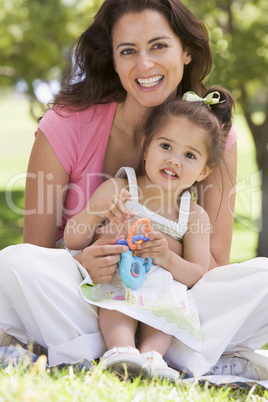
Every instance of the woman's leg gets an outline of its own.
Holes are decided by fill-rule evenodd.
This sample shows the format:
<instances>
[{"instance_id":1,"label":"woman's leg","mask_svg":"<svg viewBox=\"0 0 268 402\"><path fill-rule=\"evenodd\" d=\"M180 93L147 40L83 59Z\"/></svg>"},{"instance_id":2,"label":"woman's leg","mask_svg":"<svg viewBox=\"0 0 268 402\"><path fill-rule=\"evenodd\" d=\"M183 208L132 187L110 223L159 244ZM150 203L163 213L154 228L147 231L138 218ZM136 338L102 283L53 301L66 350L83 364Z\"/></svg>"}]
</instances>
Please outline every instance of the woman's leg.
<instances>
[{"instance_id":1,"label":"woman's leg","mask_svg":"<svg viewBox=\"0 0 268 402\"><path fill-rule=\"evenodd\" d=\"M78 264L66 250L48 249L26 244L6 248L0 252L0 327L26 344L32 340L48 349L49 364L57 364L63 362L74 362L85 358L89 360L99 358L106 350L105 344L99 329L97 308L84 301L80 295L79 286L83 279Z\"/></svg>"},{"instance_id":2,"label":"woman's leg","mask_svg":"<svg viewBox=\"0 0 268 402\"><path fill-rule=\"evenodd\" d=\"M268 258L257 258L246 262L217 268L210 271L190 290L198 308L203 335L202 351L198 352L184 345L176 339L172 340L171 346L165 356L172 366L181 369L186 368L189 372L201 375L209 371L211 367L217 363L222 354L234 353L238 351L253 351L261 347L268 342Z\"/></svg>"},{"instance_id":3,"label":"woman's leg","mask_svg":"<svg viewBox=\"0 0 268 402\"><path fill-rule=\"evenodd\" d=\"M135 335L137 327L137 321L132 318L121 313L115 310L111 310L100 308L99 311L99 320L100 328L106 344L108 350L117 347L126 347L130 346L135 348Z\"/></svg>"}]
</instances>

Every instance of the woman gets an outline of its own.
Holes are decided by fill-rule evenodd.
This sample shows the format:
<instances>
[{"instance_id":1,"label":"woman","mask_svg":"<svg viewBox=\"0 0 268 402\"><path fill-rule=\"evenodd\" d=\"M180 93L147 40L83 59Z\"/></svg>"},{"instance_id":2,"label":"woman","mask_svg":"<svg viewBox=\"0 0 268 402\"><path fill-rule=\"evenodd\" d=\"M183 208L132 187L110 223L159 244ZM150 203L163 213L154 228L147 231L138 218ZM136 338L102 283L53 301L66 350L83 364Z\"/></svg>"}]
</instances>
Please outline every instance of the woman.
<instances>
[{"instance_id":1,"label":"woman","mask_svg":"<svg viewBox=\"0 0 268 402\"><path fill-rule=\"evenodd\" d=\"M55 111L49 111L41 121L29 163L29 173L26 186L24 242L51 248L61 237L66 220L83 208L93 192L105 178L114 176L119 167L126 165L136 168L141 153L141 141L136 127L148 109L162 103L168 96L181 96L186 90L193 90L201 96L205 91L201 81L210 72L211 58L206 29L179 0L106 0L97 15L94 22L80 38L76 52L76 70L55 101ZM73 259L67 251L22 245L9 248L1 252L0 277L0 326L25 344L31 339L48 349L49 364L85 359L99 358L106 349L99 331L96 309L82 301L78 289L87 269L93 283L107 282L113 278L123 247L115 244L119 237L108 235L98 240ZM241 276L248 283L248 276L242 276L245 268L239 266L236 268L214 270L192 289L205 331L203 353L196 354L184 345L174 341L167 355L174 367L186 369L197 374L205 373L216 363L223 352L257 348L266 342L268 317L263 316L248 334L250 339L256 334L254 343L247 342L240 347L248 328L243 328L250 311L244 309L244 302L249 300L248 293L239 295L239 312L240 326L234 323L237 318L226 314L225 303L238 303L228 294L233 282L233 275ZM227 141L226 160L228 167L214 172L199 188L199 199L209 216L213 227L210 264L211 268L228 263L232 233L234 198L232 191L236 167L236 152L235 137L231 131ZM264 278L259 279L260 275L267 277L267 271L260 267L253 270L260 287L264 282ZM260 299L251 301L252 316L257 318L260 307ZM217 321L218 316L226 319L230 329L227 333ZM205 295L217 294L217 302L209 310L210 303ZM219 288L209 281L216 276L215 283L221 285L222 300L219 296ZM266 290L262 289L258 294L267 300Z\"/></svg>"}]
</instances>

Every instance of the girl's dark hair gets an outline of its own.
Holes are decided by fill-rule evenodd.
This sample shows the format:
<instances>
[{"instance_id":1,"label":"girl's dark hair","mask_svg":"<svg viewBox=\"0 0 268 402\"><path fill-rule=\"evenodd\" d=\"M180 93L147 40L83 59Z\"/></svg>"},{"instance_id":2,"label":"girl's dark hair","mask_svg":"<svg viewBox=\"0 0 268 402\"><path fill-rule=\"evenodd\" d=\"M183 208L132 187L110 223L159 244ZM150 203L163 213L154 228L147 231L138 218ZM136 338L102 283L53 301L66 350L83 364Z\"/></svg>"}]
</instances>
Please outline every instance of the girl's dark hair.
<instances>
[{"instance_id":1,"label":"girl's dark hair","mask_svg":"<svg viewBox=\"0 0 268 402\"><path fill-rule=\"evenodd\" d=\"M232 125L232 110L234 106L234 102L232 96L229 91L222 87L218 86L213 86L205 93L205 97L213 91L219 92L221 103L208 106L202 101L189 101L177 99L168 100L161 105L151 109L145 120L143 127L143 131L145 136L143 146L143 152L147 149L153 137L166 122L171 117L182 117L186 119L195 126L201 128L208 133L207 148L208 154L207 165L212 167L218 164L222 160L223 156L227 137ZM145 172L143 159L136 173L141 174Z\"/></svg>"},{"instance_id":2,"label":"girl's dark hair","mask_svg":"<svg viewBox=\"0 0 268 402\"><path fill-rule=\"evenodd\" d=\"M177 91L179 95L189 90L193 90L200 95L204 94L205 88L202 82L211 70L212 61L208 33L205 25L193 15L185 5L179 0L105 0L95 17L93 24L80 36L75 52L75 61L73 70L54 101L54 105L65 106L71 109L82 110L93 104L110 102L114 100L121 101L125 99L126 93L114 68L113 62L112 37L114 27L121 17L129 13L140 13L146 10L153 10L162 14L167 20L172 30L179 38L184 49L192 55L192 61L185 67L183 77Z\"/></svg>"}]
</instances>

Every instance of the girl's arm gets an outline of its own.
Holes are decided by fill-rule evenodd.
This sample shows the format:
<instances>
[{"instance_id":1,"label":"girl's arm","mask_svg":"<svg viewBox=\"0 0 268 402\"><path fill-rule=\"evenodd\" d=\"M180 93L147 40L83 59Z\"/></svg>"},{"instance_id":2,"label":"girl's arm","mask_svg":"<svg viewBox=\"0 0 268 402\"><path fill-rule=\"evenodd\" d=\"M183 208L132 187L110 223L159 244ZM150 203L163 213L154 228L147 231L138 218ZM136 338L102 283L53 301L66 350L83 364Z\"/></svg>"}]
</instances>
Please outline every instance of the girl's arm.
<instances>
[{"instance_id":1,"label":"girl's arm","mask_svg":"<svg viewBox=\"0 0 268 402\"><path fill-rule=\"evenodd\" d=\"M135 216L135 213L128 210L125 206L125 202L129 199L131 199L131 195L125 188L127 184L127 180L118 178L108 180L98 187L83 210L68 221L64 231L64 242L69 249L83 249L90 244L97 229L105 220L107 218L112 222L116 223L119 229L125 224L128 218Z\"/></svg>"},{"instance_id":2,"label":"girl's arm","mask_svg":"<svg viewBox=\"0 0 268 402\"><path fill-rule=\"evenodd\" d=\"M208 214L212 228L210 243L210 264L209 269L220 266L229 264L231 246L233 229L234 216L235 200L236 168L237 170L237 144L234 144L225 154L225 163L222 163L221 166L215 168L212 172L204 181L200 182L198 187L199 201L200 204Z\"/></svg>"},{"instance_id":3,"label":"girl's arm","mask_svg":"<svg viewBox=\"0 0 268 402\"><path fill-rule=\"evenodd\" d=\"M24 231L23 238L24 243L29 243L45 247L54 248L57 240L58 231L61 221L62 211L66 194L66 190L69 180L69 176L59 161L52 147L42 131L38 130L37 136L33 146L29 162L26 182L25 201Z\"/></svg>"},{"instance_id":4,"label":"girl's arm","mask_svg":"<svg viewBox=\"0 0 268 402\"><path fill-rule=\"evenodd\" d=\"M146 258L150 257L154 259L154 263L159 265L171 273L174 279L184 284L190 288L208 271L210 256L210 223L207 213L197 204L191 203L191 208L188 223L188 229L183 238L183 253L182 257L170 249L167 240L160 231L153 230L147 235L151 240L142 244L139 248L138 255Z\"/></svg>"}]
</instances>

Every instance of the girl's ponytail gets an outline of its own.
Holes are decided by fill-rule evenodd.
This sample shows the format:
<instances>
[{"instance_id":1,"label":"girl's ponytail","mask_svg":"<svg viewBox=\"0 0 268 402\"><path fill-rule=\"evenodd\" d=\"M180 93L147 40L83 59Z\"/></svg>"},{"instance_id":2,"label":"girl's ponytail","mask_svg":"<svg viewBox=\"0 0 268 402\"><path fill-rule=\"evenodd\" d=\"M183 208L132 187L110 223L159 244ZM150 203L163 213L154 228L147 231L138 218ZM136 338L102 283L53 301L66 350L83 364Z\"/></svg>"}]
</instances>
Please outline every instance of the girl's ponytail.
<instances>
[{"instance_id":1,"label":"girl's ponytail","mask_svg":"<svg viewBox=\"0 0 268 402\"><path fill-rule=\"evenodd\" d=\"M227 136L232 126L232 111L234 108L234 101L232 96L230 92L226 89L220 86L211 86L206 92L205 97L209 95L210 93L214 92L218 92L220 95L219 102L214 104L209 105L211 112L216 116L220 123L223 130L224 135Z\"/></svg>"}]
</instances>

